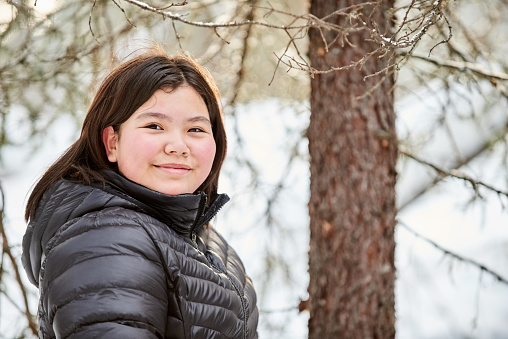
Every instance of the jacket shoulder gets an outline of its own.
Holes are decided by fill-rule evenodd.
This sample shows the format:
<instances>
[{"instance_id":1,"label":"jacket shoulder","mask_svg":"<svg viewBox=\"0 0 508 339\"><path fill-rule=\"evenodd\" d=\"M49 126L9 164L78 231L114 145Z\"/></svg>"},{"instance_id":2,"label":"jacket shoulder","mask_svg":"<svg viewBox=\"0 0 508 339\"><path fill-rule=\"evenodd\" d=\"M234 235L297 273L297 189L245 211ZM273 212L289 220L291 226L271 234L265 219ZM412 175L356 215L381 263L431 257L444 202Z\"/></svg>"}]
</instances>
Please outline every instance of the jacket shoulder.
<instances>
[{"instance_id":1,"label":"jacket shoulder","mask_svg":"<svg viewBox=\"0 0 508 339\"><path fill-rule=\"evenodd\" d=\"M159 255L150 237L140 223L144 215L119 207L111 207L72 219L62 226L48 244L41 271L41 299L40 312L46 326L40 327L53 328L57 337L67 337L80 332L84 338L100 330L102 334L116 328L115 331L137 333L136 337L155 337L164 333L167 307L166 281Z\"/></svg>"}]
</instances>

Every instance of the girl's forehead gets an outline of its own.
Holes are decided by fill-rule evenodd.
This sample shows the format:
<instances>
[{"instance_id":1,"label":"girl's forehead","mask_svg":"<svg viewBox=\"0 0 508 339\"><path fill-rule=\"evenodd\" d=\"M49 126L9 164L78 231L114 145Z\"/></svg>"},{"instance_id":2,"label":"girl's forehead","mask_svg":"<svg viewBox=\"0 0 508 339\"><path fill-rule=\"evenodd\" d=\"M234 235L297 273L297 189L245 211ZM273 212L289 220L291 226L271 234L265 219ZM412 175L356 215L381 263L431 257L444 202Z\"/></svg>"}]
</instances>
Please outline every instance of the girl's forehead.
<instances>
[{"instance_id":1,"label":"girl's forehead","mask_svg":"<svg viewBox=\"0 0 508 339\"><path fill-rule=\"evenodd\" d=\"M186 85L172 88L169 90L166 88L157 90L150 96L148 100L132 112L128 119L136 119L140 116L150 115L153 117L157 116L162 117L166 114L172 115L173 114L186 113L191 111L196 114L205 114L206 116L210 116L209 108L205 100L192 86Z\"/></svg>"}]
</instances>

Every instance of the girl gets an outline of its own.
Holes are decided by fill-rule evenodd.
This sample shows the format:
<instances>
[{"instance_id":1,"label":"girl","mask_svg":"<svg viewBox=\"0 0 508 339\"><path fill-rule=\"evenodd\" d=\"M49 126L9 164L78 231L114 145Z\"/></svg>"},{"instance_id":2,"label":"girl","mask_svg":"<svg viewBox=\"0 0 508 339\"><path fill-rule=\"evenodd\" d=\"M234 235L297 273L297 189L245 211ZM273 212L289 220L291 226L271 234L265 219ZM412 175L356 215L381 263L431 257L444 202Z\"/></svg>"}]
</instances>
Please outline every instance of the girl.
<instances>
[{"instance_id":1,"label":"girl","mask_svg":"<svg viewBox=\"0 0 508 339\"><path fill-rule=\"evenodd\" d=\"M239 257L219 233L209 226L209 222L229 199L226 195L217 193L219 173L226 154L226 139L216 87L202 67L186 57L171 57L160 51L153 51L132 59L114 69L105 79L98 90L84 121L80 138L50 167L35 186L28 200L25 217L29 223L23 241L23 264L29 278L40 290L38 316L42 338L257 338L258 313L254 288Z\"/></svg>"}]
</instances>

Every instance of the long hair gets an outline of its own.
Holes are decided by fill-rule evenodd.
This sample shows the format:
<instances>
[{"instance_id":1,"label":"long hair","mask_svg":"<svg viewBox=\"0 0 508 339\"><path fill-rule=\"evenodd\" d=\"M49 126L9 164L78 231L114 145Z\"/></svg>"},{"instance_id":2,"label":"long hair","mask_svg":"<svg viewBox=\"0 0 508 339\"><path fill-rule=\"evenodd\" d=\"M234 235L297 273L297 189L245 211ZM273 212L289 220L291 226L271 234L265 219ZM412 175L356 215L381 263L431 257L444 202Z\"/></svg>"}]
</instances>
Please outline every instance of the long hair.
<instances>
[{"instance_id":1,"label":"long hair","mask_svg":"<svg viewBox=\"0 0 508 339\"><path fill-rule=\"evenodd\" d=\"M223 122L218 90L213 80L206 70L190 58L183 56L170 56L160 50L156 50L138 56L114 68L104 80L98 90L85 117L82 128L80 138L68 148L64 154L54 163L47 170L36 184L28 200L25 212L26 221L35 217L35 212L43 195L55 181L64 178L88 184L95 182L105 182L100 170L108 169L118 171L116 163L109 162L102 139L102 131L110 125L116 130L143 104L153 95L156 90L166 88L176 88L183 85L188 85L195 89L203 99L208 109L212 126L213 135L216 145L216 153L210 174L197 190L205 192L211 201L217 193L218 181L221 167L226 155L227 147L227 141Z\"/></svg>"}]
</instances>

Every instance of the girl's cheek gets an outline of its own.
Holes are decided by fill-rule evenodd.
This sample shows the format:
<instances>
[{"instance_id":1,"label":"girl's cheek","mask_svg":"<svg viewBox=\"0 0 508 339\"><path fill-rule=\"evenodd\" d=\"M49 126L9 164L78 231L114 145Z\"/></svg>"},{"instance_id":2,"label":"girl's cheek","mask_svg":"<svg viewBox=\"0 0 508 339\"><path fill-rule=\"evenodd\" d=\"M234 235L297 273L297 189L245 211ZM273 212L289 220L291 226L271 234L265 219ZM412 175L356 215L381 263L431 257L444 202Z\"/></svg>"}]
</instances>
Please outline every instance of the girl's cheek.
<instances>
[{"instance_id":1,"label":"girl's cheek","mask_svg":"<svg viewBox=\"0 0 508 339\"><path fill-rule=\"evenodd\" d=\"M212 161L213 163L214 156L215 158L216 148L215 141L213 140L210 142L209 142L205 148L204 153L204 157L207 157L211 163Z\"/></svg>"},{"instance_id":2,"label":"girl's cheek","mask_svg":"<svg viewBox=\"0 0 508 339\"><path fill-rule=\"evenodd\" d=\"M213 161L215 157L216 149L215 141L212 139L194 146L192 152L194 156L198 161L201 166L207 167L211 168Z\"/></svg>"},{"instance_id":3,"label":"girl's cheek","mask_svg":"<svg viewBox=\"0 0 508 339\"><path fill-rule=\"evenodd\" d=\"M129 141L128 147L131 149L141 149L145 154L153 152L162 147L163 147L162 143L157 141L153 136L148 136L142 133L137 134L133 134Z\"/></svg>"}]
</instances>

